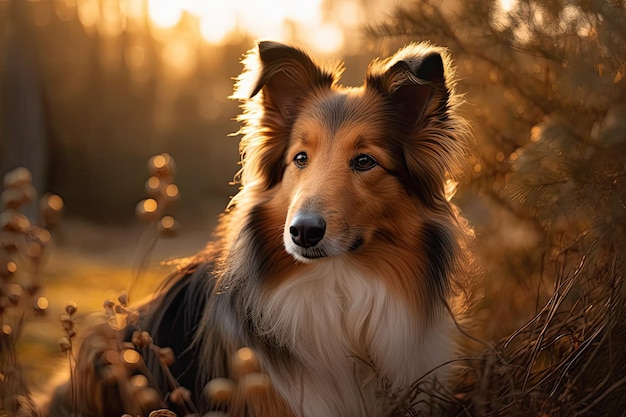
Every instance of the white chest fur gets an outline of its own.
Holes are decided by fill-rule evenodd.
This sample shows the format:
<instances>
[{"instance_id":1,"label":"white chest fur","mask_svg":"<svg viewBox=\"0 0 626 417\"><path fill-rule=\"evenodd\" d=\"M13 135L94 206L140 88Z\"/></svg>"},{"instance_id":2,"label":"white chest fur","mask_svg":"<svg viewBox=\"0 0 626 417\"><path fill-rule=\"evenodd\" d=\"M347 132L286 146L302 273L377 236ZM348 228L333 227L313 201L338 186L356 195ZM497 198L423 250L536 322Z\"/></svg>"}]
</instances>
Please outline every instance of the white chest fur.
<instances>
[{"instance_id":1,"label":"white chest fur","mask_svg":"<svg viewBox=\"0 0 626 417\"><path fill-rule=\"evenodd\" d=\"M285 397L296 413L308 417L329 417L374 416L384 415L392 395L398 394L427 372L450 359L452 348L450 338L450 319L443 318L427 325L399 300L391 295L381 280L340 259L318 261L300 275L291 277L271 292L267 293L259 305L262 321L260 328L280 347L287 348L295 358L290 369L270 366L268 370L278 391Z\"/></svg>"}]
</instances>

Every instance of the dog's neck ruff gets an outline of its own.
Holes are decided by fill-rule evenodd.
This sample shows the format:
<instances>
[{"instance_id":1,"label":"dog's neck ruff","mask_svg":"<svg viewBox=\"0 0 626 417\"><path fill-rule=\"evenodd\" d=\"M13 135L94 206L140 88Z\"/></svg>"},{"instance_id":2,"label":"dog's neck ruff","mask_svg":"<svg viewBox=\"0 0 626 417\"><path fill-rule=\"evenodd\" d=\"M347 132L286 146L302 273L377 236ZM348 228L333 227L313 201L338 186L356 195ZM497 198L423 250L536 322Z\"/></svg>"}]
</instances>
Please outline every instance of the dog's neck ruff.
<instances>
[{"instance_id":1,"label":"dog's neck ruff","mask_svg":"<svg viewBox=\"0 0 626 417\"><path fill-rule=\"evenodd\" d=\"M350 263L346 258L333 258L315 261L264 295L257 306L261 319L259 330L274 347L288 351L290 366L281 366L280 362L268 358L267 367L276 387L293 409L308 417L340 417L385 415L394 405L394 397L398 397L415 381L450 358L450 322L442 313L434 323L426 323L414 314L415 309L407 308L405 302L393 297L380 279Z\"/></svg>"}]
</instances>

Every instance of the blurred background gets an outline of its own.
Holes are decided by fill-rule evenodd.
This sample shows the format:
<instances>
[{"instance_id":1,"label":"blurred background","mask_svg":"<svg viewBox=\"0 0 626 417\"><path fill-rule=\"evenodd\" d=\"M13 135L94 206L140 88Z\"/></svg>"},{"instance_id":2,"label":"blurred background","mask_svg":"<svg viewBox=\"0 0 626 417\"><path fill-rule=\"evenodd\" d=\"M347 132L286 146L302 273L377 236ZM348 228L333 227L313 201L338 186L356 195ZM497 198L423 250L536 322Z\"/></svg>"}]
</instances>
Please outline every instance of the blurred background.
<instances>
[{"instance_id":1,"label":"blurred background","mask_svg":"<svg viewBox=\"0 0 626 417\"><path fill-rule=\"evenodd\" d=\"M182 210L192 210L212 199L218 199L222 205L235 190L227 185L237 169L237 138L227 138L239 128L233 121L238 112L237 103L227 100L232 91L232 81L241 71L240 58L259 38L298 43L320 59L344 59L350 61L346 82L360 84L365 67L363 25L383 14L383 1L247 1L211 2L199 0L62 0L18 1L4 0L0 2L2 67L2 172L19 165L27 165L33 172L37 189L52 190L64 196L68 213L100 222L128 221L133 215L132 208L142 193L146 161L153 153L168 152L179 162L178 182L186 200Z\"/></svg>"},{"instance_id":2,"label":"blurred background","mask_svg":"<svg viewBox=\"0 0 626 417\"><path fill-rule=\"evenodd\" d=\"M81 297L89 308L97 309L106 291L119 291L132 275L134 249L142 235L135 217L135 205L146 197L147 162L152 155L167 152L175 159L180 200L175 207L180 236L157 246L153 259L188 255L201 248L236 187L229 184L237 170L238 152L237 122L238 104L229 100L233 81L242 68L238 60L260 38L299 44L320 62L345 61L344 85L360 85L371 58L388 56L406 42L426 40L449 48L457 64L458 89L467 99L461 110L471 122L475 140L455 199L476 231L475 248L482 278L475 291L475 335L494 342L512 333L540 311L565 279L584 277L567 292L567 306L604 305L616 319L623 316L623 277L626 230L626 7L625 1L427 0L396 4L383 0L233 0L218 2L203 0L0 0L0 173L21 166L30 168L38 192L54 192L64 199L64 216L47 269L51 303ZM612 349L610 368L626 372L626 360ZM626 333L624 324L610 326L622 352ZM616 381L602 375L604 387ZM624 380L611 391L623 391Z\"/></svg>"}]
</instances>

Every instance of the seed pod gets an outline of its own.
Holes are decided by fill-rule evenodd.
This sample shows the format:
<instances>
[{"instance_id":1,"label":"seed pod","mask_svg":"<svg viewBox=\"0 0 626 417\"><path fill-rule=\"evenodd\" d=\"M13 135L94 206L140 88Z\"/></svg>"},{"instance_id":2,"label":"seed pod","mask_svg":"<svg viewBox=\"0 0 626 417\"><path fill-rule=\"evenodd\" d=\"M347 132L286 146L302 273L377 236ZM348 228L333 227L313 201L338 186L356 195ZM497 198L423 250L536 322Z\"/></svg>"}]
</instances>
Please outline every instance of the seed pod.
<instances>
[{"instance_id":1,"label":"seed pod","mask_svg":"<svg viewBox=\"0 0 626 417\"><path fill-rule=\"evenodd\" d=\"M131 377L130 380L131 385L136 388L144 388L148 386L149 382L146 376L142 374L138 374Z\"/></svg>"},{"instance_id":2,"label":"seed pod","mask_svg":"<svg viewBox=\"0 0 626 417\"><path fill-rule=\"evenodd\" d=\"M167 177L165 176L174 177L176 170L176 166L174 161L172 157L167 153L161 153L150 158L148 162L148 170L150 174L155 176L162 177Z\"/></svg>"},{"instance_id":3,"label":"seed pod","mask_svg":"<svg viewBox=\"0 0 626 417\"><path fill-rule=\"evenodd\" d=\"M166 409L158 409L160 410L155 410L151 412L150 411L149 417L176 417L176 414L170 410Z\"/></svg>"},{"instance_id":4,"label":"seed pod","mask_svg":"<svg viewBox=\"0 0 626 417\"><path fill-rule=\"evenodd\" d=\"M155 220L158 215L158 210L159 206L156 200L151 198L140 201L136 206L135 213L138 219L149 222Z\"/></svg>"},{"instance_id":5,"label":"seed pod","mask_svg":"<svg viewBox=\"0 0 626 417\"><path fill-rule=\"evenodd\" d=\"M44 252L43 247L41 244L36 241L28 241L24 247L24 251L26 255L34 260L41 258Z\"/></svg>"},{"instance_id":6,"label":"seed pod","mask_svg":"<svg viewBox=\"0 0 626 417\"><path fill-rule=\"evenodd\" d=\"M69 301L71 302L68 302L65 308L65 310L70 316L77 312L77 303L73 301Z\"/></svg>"},{"instance_id":7,"label":"seed pod","mask_svg":"<svg viewBox=\"0 0 626 417\"><path fill-rule=\"evenodd\" d=\"M72 344L70 340L67 336L64 336L59 339L59 344L61 348L62 352L66 352L70 350L72 348Z\"/></svg>"},{"instance_id":8,"label":"seed pod","mask_svg":"<svg viewBox=\"0 0 626 417\"><path fill-rule=\"evenodd\" d=\"M23 295L23 288L20 284L14 283L13 283L8 286L7 293L7 297L10 303L14 306L18 304L21 299Z\"/></svg>"},{"instance_id":9,"label":"seed pod","mask_svg":"<svg viewBox=\"0 0 626 417\"><path fill-rule=\"evenodd\" d=\"M16 273L18 269L17 264L13 261L6 260L1 258L0 263L0 276L4 277L8 277Z\"/></svg>"},{"instance_id":10,"label":"seed pod","mask_svg":"<svg viewBox=\"0 0 626 417\"><path fill-rule=\"evenodd\" d=\"M161 189L162 185L162 181L161 180L158 176L154 175L149 177L145 184L145 190L149 197L153 197L154 198L159 196Z\"/></svg>"},{"instance_id":11,"label":"seed pod","mask_svg":"<svg viewBox=\"0 0 626 417\"><path fill-rule=\"evenodd\" d=\"M179 196L179 189L177 185L173 183L168 184L162 188L162 192L161 194L163 198L166 202L168 204L170 204L178 200Z\"/></svg>"},{"instance_id":12,"label":"seed pod","mask_svg":"<svg viewBox=\"0 0 626 417\"><path fill-rule=\"evenodd\" d=\"M7 231L23 233L27 231L31 226L30 222L26 216L13 209L6 209L0 213L0 229Z\"/></svg>"},{"instance_id":13,"label":"seed pod","mask_svg":"<svg viewBox=\"0 0 626 417\"><path fill-rule=\"evenodd\" d=\"M181 405L191 400L191 394L189 390L183 387L176 387L170 394L170 399L173 403Z\"/></svg>"},{"instance_id":14,"label":"seed pod","mask_svg":"<svg viewBox=\"0 0 626 417\"><path fill-rule=\"evenodd\" d=\"M128 303L128 294L124 292L125 293L120 294L117 299L118 299L118 302L124 307L126 307Z\"/></svg>"},{"instance_id":15,"label":"seed pod","mask_svg":"<svg viewBox=\"0 0 626 417\"><path fill-rule=\"evenodd\" d=\"M12 188L8 188L4 190L0 196L0 204L4 207L14 209L18 209L18 208L35 200L37 196L35 188L31 184L27 184L20 187Z\"/></svg>"},{"instance_id":16,"label":"seed pod","mask_svg":"<svg viewBox=\"0 0 626 417\"><path fill-rule=\"evenodd\" d=\"M236 388L236 384L233 380L226 378L215 378L208 382L205 387L203 391L206 398L210 401L218 403L229 403L234 395Z\"/></svg>"},{"instance_id":17,"label":"seed pod","mask_svg":"<svg viewBox=\"0 0 626 417\"><path fill-rule=\"evenodd\" d=\"M40 297L35 297L33 304L34 309L37 314L44 314L48 308L49 307L49 303L48 299L44 296L38 296Z\"/></svg>"},{"instance_id":18,"label":"seed pod","mask_svg":"<svg viewBox=\"0 0 626 417\"><path fill-rule=\"evenodd\" d=\"M257 357L253 350L249 348L245 347L240 349L239 349L235 355L233 367L237 374L242 375L249 373L255 372L259 372L259 366Z\"/></svg>"},{"instance_id":19,"label":"seed pod","mask_svg":"<svg viewBox=\"0 0 626 417\"><path fill-rule=\"evenodd\" d=\"M3 182L4 188L12 188L21 187L32 183L32 175L29 169L24 167L18 167L6 173L4 177Z\"/></svg>"},{"instance_id":20,"label":"seed pod","mask_svg":"<svg viewBox=\"0 0 626 417\"><path fill-rule=\"evenodd\" d=\"M115 305L115 310L116 314L127 314L127 311L123 306L119 305Z\"/></svg>"},{"instance_id":21,"label":"seed pod","mask_svg":"<svg viewBox=\"0 0 626 417\"><path fill-rule=\"evenodd\" d=\"M40 200L40 204L39 209L42 221L44 225L49 226L57 224L61 214L64 204L64 203L61 197L55 194L48 193L43 196Z\"/></svg>"},{"instance_id":22,"label":"seed pod","mask_svg":"<svg viewBox=\"0 0 626 417\"><path fill-rule=\"evenodd\" d=\"M152 338L148 332L144 331L137 330L133 332L131 339L132 343L139 348L148 346L149 345L153 342Z\"/></svg>"},{"instance_id":23,"label":"seed pod","mask_svg":"<svg viewBox=\"0 0 626 417\"><path fill-rule=\"evenodd\" d=\"M51 241L51 236L50 232L46 229L33 224L29 231L29 236L35 241L43 247L47 245Z\"/></svg>"},{"instance_id":24,"label":"seed pod","mask_svg":"<svg viewBox=\"0 0 626 417\"><path fill-rule=\"evenodd\" d=\"M125 349L121 352L120 356L123 362L124 363L133 367L137 365L141 361L141 357L140 353L136 350L132 349Z\"/></svg>"},{"instance_id":25,"label":"seed pod","mask_svg":"<svg viewBox=\"0 0 626 417\"><path fill-rule=\"evenodd\" d=\"M126 318L126 322L128 326L135 326L138 324L140 317L140 313L135 310L130 312Z\"/></svg>"},{"instance_id":26,"label":"seed pod","mask_svg":"<svg viewBox=\"0 0 626 417\"><path fill-rule=\"evenodd\" d=\"M135 394L135 399L138 405L143 409L150 409L154 410L155 408L163 406L159 393L153 388L147 387L148 388L139 389ZM168 410L170 414L159 414L157 413L165 410L157 410L151 412L149 416L152 417L176 417L175 413Z\"/></svg>"},{"instance_id":27,"label":"seed pod","mask_svg":"<svg viewBox=\"0 0 626 417\"><path fill-rule=\"evenodd\" d=\"M115 304L113 302L109 300L105 300L103 304L103 307L105 311L105 316L108 318L115 316L114 308Z\"/></svg>"},{"instance_id":28,"label":"seed pod","mask_svg":"<svg viewBox=\"0 0 626 417\"><path fill-rule=\"evenodd\" d=\"M3 231L0 235L0 248L4 249L5 252L10 253L15 253L18 249L18 239L21 236L17 233L9 231Z\"/></svg>"},{"instance_id":29,"label":"seed pod","mask_svg":"<svg viewBox=\"0 0 626 417\"><path fill-rule=\"evenodd\" d=\"M271 382L268 375L263 373L250 373L243 376L239 382L240 385L243 390L245 397L253 397L268 393L271 386Z\"/></svg>"},{"instance_id":30,"label":"seed pod","mask_svg":"<svg viewBox=\"0 0 626 417\"><path fill-rule=\"evenodd\" d=\"M159 357L162 362L167 366L168 366L172 365L175 361L175 355L172 349L168 347L164 347L166 348L160 348L158 354L159 352Z\"/></svg>"},{"instance_id":31,"label":"seed pod","mask_svg":"<svg viewBox=\"0 0 626 417\"><path fill-rule=\"evenodd\" d=\"M159 231L159 236L167 238L176 236L177 232L177 224L175 220L172 216L164 216L160 221L158 225Z\"/></svg>"}]
</instances>

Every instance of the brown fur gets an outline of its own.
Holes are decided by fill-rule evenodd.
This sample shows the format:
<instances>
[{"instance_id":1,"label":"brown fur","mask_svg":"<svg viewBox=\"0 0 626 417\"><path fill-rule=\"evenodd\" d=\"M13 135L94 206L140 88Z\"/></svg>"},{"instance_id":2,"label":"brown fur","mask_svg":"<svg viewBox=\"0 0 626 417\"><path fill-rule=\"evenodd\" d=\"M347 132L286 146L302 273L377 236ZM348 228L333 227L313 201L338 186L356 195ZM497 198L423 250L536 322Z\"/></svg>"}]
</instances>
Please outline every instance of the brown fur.
<instances>
[{"instance_id":1,"label":"brown fur","mask_svg":"<svg viewBox=\"0 0 626 417\"><path fill-rule=\"evenodd\" d=\"M243 100L240 189L223 216L215 240L180 273L158 299L145 308L141 327L150 331L158 345L172 347L179 358L171 370L180 383L190 388L202 413L213 407L201 395L203 385L214 377L234 377L232 357L241 346L253 347L274 385L263 399L255 399L256 415L338 416L389 415L411 383L444 362L454 352L448 306L456 290L463 287L467 227L450 201L446 184L458 171L467 143L467 127L456 111L460 100L455 92L453 68L446 50L427 44L411 44L388 59L371 63L362 88L339 86L340 67L327 69L316 65L301 49L264 41L244 59L245 69L237 83L234 97ZM158 389L167 393L168 385L155 364ZM313 219L314 227L299 230L302 218ZM230 412L249 415L251 409L234 405ZM314 241L303 243L305 231L318 235ZM145 363L155 365L146 351Z\"/></svg>"}]
</instances>

